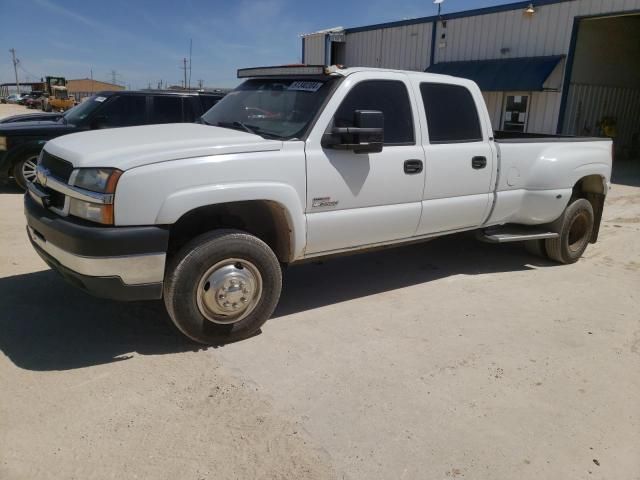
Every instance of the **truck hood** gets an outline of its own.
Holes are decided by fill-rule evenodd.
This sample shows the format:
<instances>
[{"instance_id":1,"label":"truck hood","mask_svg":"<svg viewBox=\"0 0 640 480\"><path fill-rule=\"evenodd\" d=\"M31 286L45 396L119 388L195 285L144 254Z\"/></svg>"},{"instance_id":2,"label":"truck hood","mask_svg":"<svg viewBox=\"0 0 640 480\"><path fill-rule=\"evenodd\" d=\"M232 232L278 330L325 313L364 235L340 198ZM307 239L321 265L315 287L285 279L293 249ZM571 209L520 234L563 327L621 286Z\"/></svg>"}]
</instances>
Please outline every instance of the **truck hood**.
<instances>
[{"instance_id":1,"label":"truck hood","mask_svg":"<svg viewBox=\"0 0 640 480\"><path fill-rule=\"evenodd\" d=\"M0 120L0 124L16 122L45 121L56 121L64 115L61 113L55 113L37 112L33 113L19 114L6 117Z\"/></svg>"},{"instance_id":2,"label":"truck hood","mask_svg":"<svg viewBox=\"0 0 640 480\"><path fill-rule=\"evenodd\" d=\"M0 123L0 135L7 136L19 136L42 135L48 136L51 135L55 136L62 135L78 130L75 126L56 121L37 121L17 121L6 123Z\"/></svg>"},{"instance_id":3,"label":"truck hood","mask_svg":"<svg viewBox=\"0 0 640 480\"><path fill-rule=\"evenodd\" d=\"M231 129L197 124L187 124L181 123L118 128L77 133L57 138L47 143L44 149L49 153L70 162L76 167L113 167L125 170L148 164L193 157L266 151L276 151L282 149L282 142L278 140L267 140L258 135Z\"/></svg>"}]
</instances>

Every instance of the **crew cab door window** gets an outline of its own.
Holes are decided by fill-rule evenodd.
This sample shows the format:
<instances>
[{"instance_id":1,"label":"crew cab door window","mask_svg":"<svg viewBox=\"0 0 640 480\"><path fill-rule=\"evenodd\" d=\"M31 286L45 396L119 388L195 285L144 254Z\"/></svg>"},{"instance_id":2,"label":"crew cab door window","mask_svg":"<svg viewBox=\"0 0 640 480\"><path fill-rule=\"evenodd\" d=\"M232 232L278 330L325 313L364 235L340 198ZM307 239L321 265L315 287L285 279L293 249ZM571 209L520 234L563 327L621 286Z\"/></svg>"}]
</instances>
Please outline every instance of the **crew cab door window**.
<instances>
[{"instance_id":1,"label":"crew cab door window","mask_svg":"<svg viewBox=\"0 0 640 480\"><path fill-rule=\"evenodd\" d=\"M334 127L352 127L355 110L371 110L382 111L384 118L384 145L411 145L415 143L412 112L407 88L403 82L392 80L371 80L361 82L354 86L344 99L334 116Z\"/></svg>"},{"instance_id":2,"label":"crew cab door window","mask_svg":"<svg viewBox=\"0 0 640 480\"><path fill-rule=\"evenodd\" d=\"M153 98L153 106L151 118L151 124L177 123L182 123L182 104L183 98L178 96L157 96Z\"/></svg>"},{"instance_id":3,"label":"crew cab door window","mask_svg":"<svg viewBox=\"0 0 640 480\"><path fill-rule=\"evenodd\" d=\"M146 98L142 95L124 95L112 98L96 113L99 118L99 126L103 128L107 127L118 127L142 125L146 123Z\"/></svg>"},{"instance_id":4,"label":"crew cab door window","mask_svg":"<svg viewBox=\"0 0 640 480\"><path fill-rule=\"evenodd\" d=\"M479 91L475 97L470 89L463 85L456 84L428 83L420 83L420 90L427 126L427 133L422 140L427 160L427 174L425 180L422 214L417 234L421 235L476 227L481 225L486 217L491 206L492 181L495 170L493 150L489 140L483 137L483 124L478 112L482 98Z\"/></svg>"},{"instance_id":5,"label":"crew cab door window","mask_svg":"<svg viewBox=\"0 0 640 480\"><path fill-rule=\"evenodd\" d=\"M482 132L474 99L468 89L459 85L431 83L421 83L420 89L426 115L429 135L430 144L470 142L482 141Z\"/></svg>"}]
</instances>

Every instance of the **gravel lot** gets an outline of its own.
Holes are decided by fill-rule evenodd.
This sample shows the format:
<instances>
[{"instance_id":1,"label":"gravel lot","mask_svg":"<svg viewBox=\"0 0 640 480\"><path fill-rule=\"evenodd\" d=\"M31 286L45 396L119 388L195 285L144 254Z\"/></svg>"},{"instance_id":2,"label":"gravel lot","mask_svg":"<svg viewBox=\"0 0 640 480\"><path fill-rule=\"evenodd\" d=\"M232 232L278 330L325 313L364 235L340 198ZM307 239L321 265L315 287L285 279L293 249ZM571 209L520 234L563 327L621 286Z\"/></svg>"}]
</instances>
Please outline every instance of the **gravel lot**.
<instances>
[{"instance_id":1,"label":"gravel lot","mask_svg":"<svg viewBox=\"0 0 640 480\"><path fill-rule=\"evenodd\" d=\"M0 479L171 479L564 479L640 479L640 169L623 164L608 199L599 242L574 266L558 266L527 255L522 247L480 244L467 235L288 269L280 307L259 336L221 348L197 349L173 332L159 303L120 304L92 298L66 284L39 259L26 240L20 191L0 186Z\"/></svg>"}]
</instances>

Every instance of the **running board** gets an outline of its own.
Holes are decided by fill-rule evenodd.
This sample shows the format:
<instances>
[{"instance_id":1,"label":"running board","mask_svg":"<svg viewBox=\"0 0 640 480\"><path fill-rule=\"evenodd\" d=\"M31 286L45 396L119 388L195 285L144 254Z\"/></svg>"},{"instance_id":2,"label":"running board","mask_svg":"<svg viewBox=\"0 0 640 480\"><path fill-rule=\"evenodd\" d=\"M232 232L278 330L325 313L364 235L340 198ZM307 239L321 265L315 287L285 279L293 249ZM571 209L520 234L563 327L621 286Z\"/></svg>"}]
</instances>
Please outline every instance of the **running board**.
<instances>
[{"instance_id":1,"label":"running board","mask_svg":"<svg viewBox=\"0 0 640 480\"><path fill-rule=\"evenodd\" d=\"M477 236L479 240L490 243L502 243L555 238L559 237L558 233L532 227L508 225L510 226L491 227L477 232Z\"/></svg>"}]
</instances>

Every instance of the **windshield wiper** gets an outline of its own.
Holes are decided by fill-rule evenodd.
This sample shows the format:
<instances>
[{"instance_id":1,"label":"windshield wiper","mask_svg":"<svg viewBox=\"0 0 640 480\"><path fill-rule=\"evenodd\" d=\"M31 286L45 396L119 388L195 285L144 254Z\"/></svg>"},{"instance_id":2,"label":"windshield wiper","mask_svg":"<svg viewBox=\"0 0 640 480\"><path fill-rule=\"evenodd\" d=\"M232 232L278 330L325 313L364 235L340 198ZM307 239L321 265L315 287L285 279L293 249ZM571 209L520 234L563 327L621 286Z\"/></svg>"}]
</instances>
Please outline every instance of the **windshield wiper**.
<instances>
[{"instance_id":1,"label":"windshield wiper","mask_svg":"<svg viewBox=\"0 0 640 480\"><path fill-rule=\"evenodd\" d=\"M216 126L225 128L242 129L249 133L254 134L259 134L260 128L255 126L249 125L245 125L247 124L237 121L231 122L217 122Z\"/></svg>"}]
</instances>

